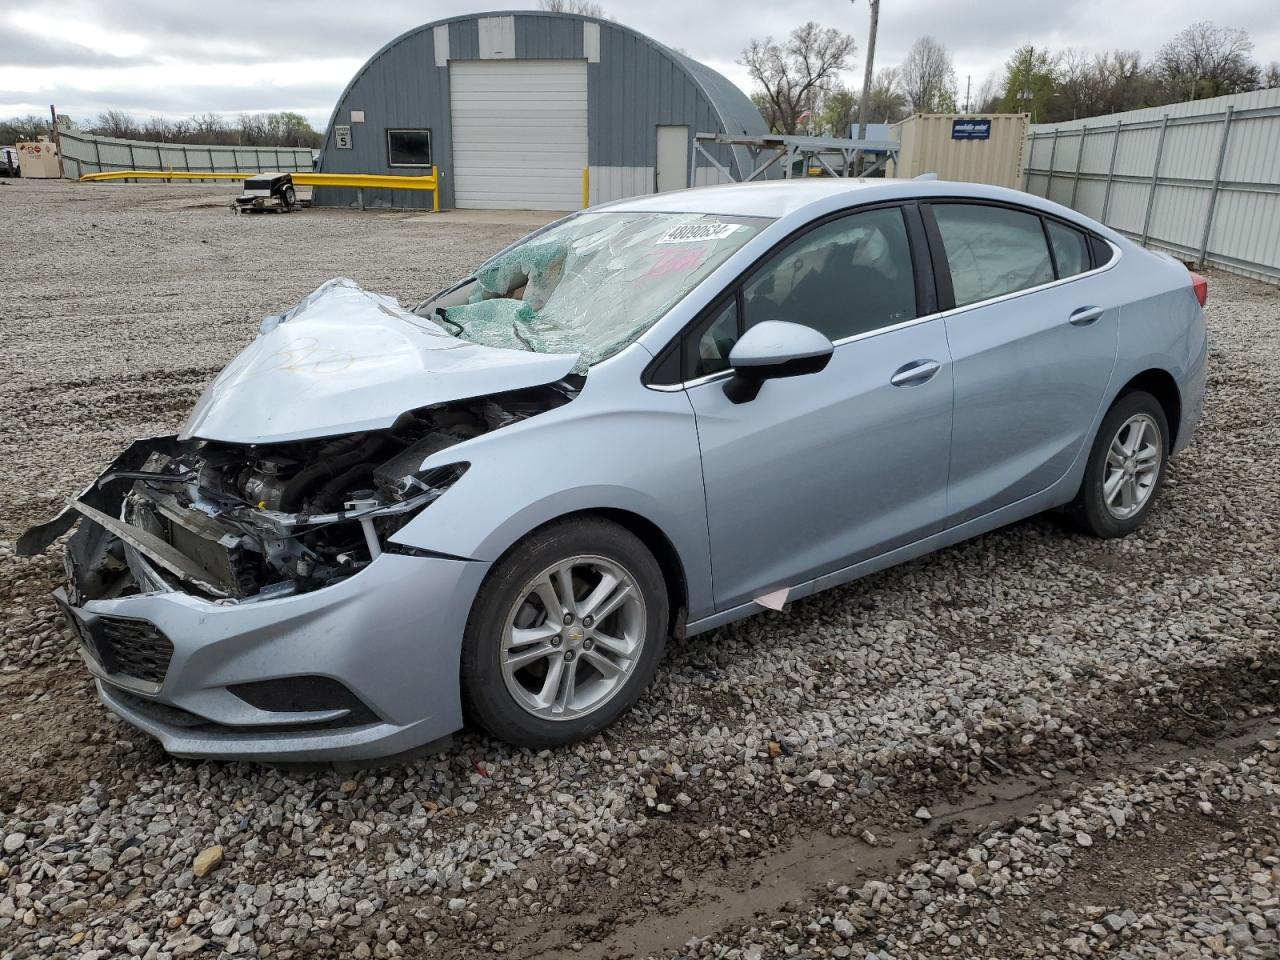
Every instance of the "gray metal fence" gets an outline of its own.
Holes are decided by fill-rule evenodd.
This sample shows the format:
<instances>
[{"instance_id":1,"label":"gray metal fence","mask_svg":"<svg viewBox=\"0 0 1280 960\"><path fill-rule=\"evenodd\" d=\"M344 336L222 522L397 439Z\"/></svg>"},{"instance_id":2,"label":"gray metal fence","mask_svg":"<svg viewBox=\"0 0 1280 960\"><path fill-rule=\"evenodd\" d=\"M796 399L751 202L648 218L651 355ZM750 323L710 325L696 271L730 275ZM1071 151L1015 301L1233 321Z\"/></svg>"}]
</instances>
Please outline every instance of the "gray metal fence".
<instances>
[{"instance_id":1,"label":"gray metal fence","mask_svg":"<svg viewBox=\"0 0 1280 960\"><path fill-rule=\"evenodd\" d=\"M306 148L260 146L230 146L163 143L102 137L76 130L61 129L59 135L65 177L74 178L90 173L130 169L217 172L312 171L312 149Z\"/></svg>"},{"instance_id":2,"label":"gray metal fence","mask_svg":"<svg viewBox=\"0 0 1280 960\"><path fill-rule=\"evenodd\" d=\"M1280 88L1049 125L1030 127L1023 189L1080 211L1137 240L1199 265L1210 263L1232 272L1280 283Z\"/></svg>"}]
</instances>

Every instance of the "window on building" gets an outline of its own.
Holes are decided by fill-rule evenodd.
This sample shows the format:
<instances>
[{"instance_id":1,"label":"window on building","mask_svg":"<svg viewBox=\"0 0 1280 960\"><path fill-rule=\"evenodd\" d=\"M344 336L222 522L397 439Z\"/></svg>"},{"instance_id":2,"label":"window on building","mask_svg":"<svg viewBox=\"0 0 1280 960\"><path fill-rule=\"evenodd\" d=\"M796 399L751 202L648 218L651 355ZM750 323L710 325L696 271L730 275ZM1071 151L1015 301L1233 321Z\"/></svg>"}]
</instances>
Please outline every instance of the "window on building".
<instances>
[{"instance_id":1,"label":"window on building","mask_svg":"<svg viewBox=\"0 0 1280 960\"><path fill-rule=\"evenodd\" d=\"M431 142L431 131L427 129L414 130L398 129L387 131L388 164L392 167L430 167L432 163Z\"/></svg>"}]
</instances>

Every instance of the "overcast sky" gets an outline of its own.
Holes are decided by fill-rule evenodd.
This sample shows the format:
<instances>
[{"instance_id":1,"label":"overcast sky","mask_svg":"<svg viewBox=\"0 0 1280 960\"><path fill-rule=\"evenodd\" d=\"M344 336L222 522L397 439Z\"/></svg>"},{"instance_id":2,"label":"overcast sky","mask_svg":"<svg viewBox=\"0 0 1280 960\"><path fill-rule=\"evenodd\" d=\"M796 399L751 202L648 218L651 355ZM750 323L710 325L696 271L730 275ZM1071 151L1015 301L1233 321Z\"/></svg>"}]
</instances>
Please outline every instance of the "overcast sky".
<instances>
[{"instance_id":1,"label":"overcast sky","mask_svg":"<svg viewBox=\"0 0 1280 960\"><path fill-rule=\"evenodd\" d=\"M0 0L0 116L47 112L50 103L78 121L115 107L137 115L292 110L305 114L318 129L326 123L337 96L358 67L388 40L419 24L455 14L503 8L458 0L352 2L343 0L270 3L251 0ZM1191 0L883 0L876 66L896 65L918 34L931 33L950 47L963 99L967 74L976 91L1017 45L1027 42L1053 47L1136 48L1149 55L1181 28L1203 18L1250 31L1260 63L1280 60L1280 21L1275 0L1221 0L1209 5ZM858 40L857 61L845 81L858 85L868 22L866 0L603 0L610 16L715 68L747 90L750 82L736 60L751 37L783 36L808 19L851 32Z\"/></svg>"}]
</instances>

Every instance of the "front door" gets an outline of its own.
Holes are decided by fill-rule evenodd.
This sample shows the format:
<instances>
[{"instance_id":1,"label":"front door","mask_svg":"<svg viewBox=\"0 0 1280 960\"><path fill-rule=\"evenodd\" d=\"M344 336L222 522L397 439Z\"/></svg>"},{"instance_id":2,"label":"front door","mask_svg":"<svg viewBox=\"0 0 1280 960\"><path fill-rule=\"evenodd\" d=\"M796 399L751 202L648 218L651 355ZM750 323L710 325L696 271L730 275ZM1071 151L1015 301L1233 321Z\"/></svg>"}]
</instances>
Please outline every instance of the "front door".
<instances>
[{"instance_id":1,"label":"front door","mask_svg":"<svg viewBox=\"0 0 1280 960\"><path fill-rule=\"evenodd\" d=\"M891 207L850 214L814 228L787 243L707 317L690 337L702 377L687 388L696 416L704 473L716 607L720 611L901 546L940 530L944 519L952 410L952 373L943 319L918 318L918 297L902 209ZM724 394L728 352L741 331L767 318L812 325L837 343L830 364L820 373L766 382L755 399L735 405Z\"/></svg>"}]
</instances>

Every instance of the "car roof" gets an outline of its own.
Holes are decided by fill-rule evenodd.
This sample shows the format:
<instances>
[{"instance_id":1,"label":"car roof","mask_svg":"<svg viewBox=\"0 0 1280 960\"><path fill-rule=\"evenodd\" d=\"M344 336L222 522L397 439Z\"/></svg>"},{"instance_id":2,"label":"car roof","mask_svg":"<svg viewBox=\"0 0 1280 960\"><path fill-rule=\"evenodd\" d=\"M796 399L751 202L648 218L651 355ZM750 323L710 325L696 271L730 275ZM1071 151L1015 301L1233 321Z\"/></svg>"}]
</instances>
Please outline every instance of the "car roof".
<instances>
[{"instance_id":1,"label":"car roof","mask_svg":"<svg viewBox=\"0 0 1280 960\"><path fill-rule=\"evenodd\" d=\"M1079 214L1026 193L992 185L930 179L852 178L807 177L734 183L639 196L592 208L612 212L672 212L764 217L778 219L810 206L830 208L834 202L839 206L908 198L948 197L967 197L1011 202L1081 219Z\"/></svg>"}]
</instances>

